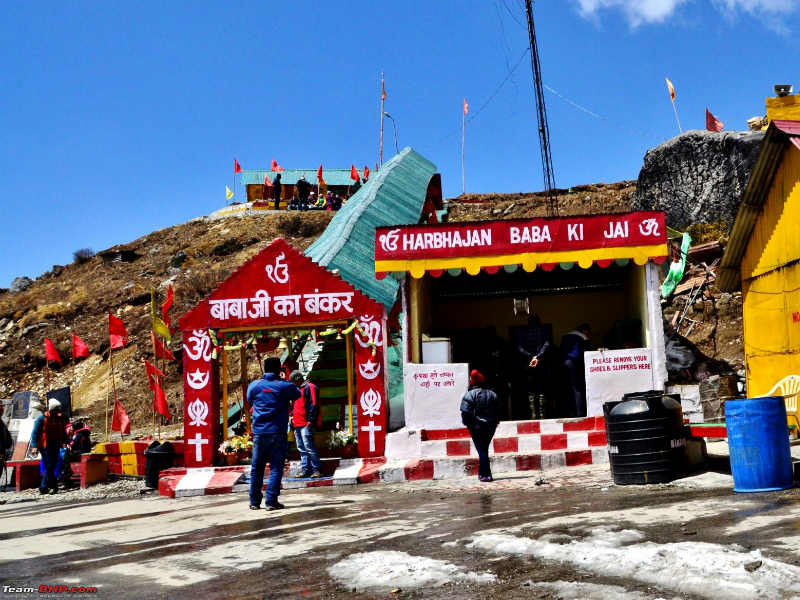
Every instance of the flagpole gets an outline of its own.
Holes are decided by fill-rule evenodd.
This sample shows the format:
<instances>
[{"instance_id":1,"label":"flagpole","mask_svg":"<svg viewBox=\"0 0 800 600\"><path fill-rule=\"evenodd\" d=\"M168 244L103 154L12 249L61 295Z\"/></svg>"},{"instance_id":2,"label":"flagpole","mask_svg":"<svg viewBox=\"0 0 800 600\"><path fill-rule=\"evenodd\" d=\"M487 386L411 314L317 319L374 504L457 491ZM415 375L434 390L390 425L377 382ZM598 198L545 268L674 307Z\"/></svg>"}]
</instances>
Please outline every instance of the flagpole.
<instances>
[{"instance_id":1,"label":"flagpole","mask_svg":"<svg viewBox=\"0 0 800 600\"><path fill-rule=\"evenodd\" d=\"M675 103L675 100L671 98L671 102L676 120L679 130L680 133L682 133L682 128L679 119Z\"/></svg>"},{"instance_id":2,"label":"flagpole","mask_svg":"<svg viewBox=\"0 0 800 600\"><path fill-rule=\"evenodd\" d=\"M112 385L113 394L116 402L117 394L115 384L115 378L113 360L113 349L109 348L109 353L110 369ZM107 395L106 408L106 435L107 439L110 439L109 433L108 414L109 404Z\"/></svg>"},{"instance_id":3,"label":"flagpole","mask_svg":"<svg viewBox=\"0 0 800 600\"><path fill-rule=\"evenodd\" d=\"M464 107L466 104L466 99L464 99L464 103L462 106L462 135L461 158L462 184L462 195L465 194L465 171L464 164L465 136L465 119L466 113Z\"/></svg>"},{"instance_id":4,"label":"flagpole","mask_svg":"<svg viewBox=\"0 0 800 600\"><path fill-rule=\"evenodd\" d=\"M382 165L383 159L383 148L384 126L384 108L385 104L384 85L384 73L385 72L381 71L381 93L380 116L380 128L379 151L379 165L383 166Z\"/></svg>"}]
</instances>

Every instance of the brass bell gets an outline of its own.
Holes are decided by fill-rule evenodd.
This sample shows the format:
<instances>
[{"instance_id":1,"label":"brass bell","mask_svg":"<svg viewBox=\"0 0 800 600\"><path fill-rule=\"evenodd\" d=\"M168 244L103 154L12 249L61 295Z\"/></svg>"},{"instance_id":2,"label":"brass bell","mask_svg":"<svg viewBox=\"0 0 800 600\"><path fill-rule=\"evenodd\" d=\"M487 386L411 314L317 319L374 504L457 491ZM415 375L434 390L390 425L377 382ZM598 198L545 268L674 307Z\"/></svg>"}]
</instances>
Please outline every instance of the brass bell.
<instances>
[{"instance_id":1,"label":"brass bell","mask_svg":"<svg viewBox=\"0 0 800 600\"><path fill-rule=\"evenodd\" d=\"M285 337L281 337L279 343L276 350L285 351L289 349L288 339Z\"/></svg>"}]
</instances>

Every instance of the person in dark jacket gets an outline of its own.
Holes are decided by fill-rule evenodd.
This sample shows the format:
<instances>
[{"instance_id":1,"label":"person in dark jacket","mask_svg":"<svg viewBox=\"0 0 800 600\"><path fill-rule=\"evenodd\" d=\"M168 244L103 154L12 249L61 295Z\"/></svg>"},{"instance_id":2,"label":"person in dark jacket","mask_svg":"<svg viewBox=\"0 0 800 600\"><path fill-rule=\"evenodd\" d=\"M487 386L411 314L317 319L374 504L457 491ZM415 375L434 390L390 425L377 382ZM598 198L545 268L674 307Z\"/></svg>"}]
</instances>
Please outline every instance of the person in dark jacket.
<instances>
[{"instance_id":1,"label":"person in dark jacket","mask_svg":"<svg viewBox=\"0 0 800 600\"><path fill-rule=\"evenodd\" d=\"M485 378L478 370L472 370L469 378L470 388L462 398L461 407L462 423L468 428L479 457L479 470L478 474L480 482L492 482L492 477L488 453L489 447L498 423L498 402L497 397L493 391L485 387Z\"/></svg>"},{"instance_id":2,"label":"person in dark jacket","mask_svg":"<svg viewBox=\"0 0 800 600\"><path fill-rule=\"evenodd\" d=\"M92 452L91 451L91 431L90 429L83 420L76 420L73 425L72 438L69 444L70 452L74 455L78 455Z\"/></svg>"},{"instance_id":3,"label":"person in dark jacket","mask_svg":"<svg viewBox=\"0 0 800 600\"><path fill-rule=\"evenodd\" d=\"M586 415L586 396L585 385L584 352L590 349L589 335L591 331L589 325L585 323L580 325L574 330L563 336L561 344L561 348L563 355L563 363L568 376L571 394L574 404L575 417L581 417Z\"/></svg>"},{"instance_id":4,"label":"person in dark jacket","mask_svg":"<svg viewBox=\"0 0 800 600\"><path fill-rule=\"evenodd\" d=\"M318 452L315 446L314 435L315 430L321 425L321 415L319 405L319 387L310 382L305 382L303 374L297 369L290 376L290 381L298 387L301 393L300 397L294 401L292 412L291 421L296 443L301 459L302 472L301 477L308 477L317 478L321 477L321 464Z\"/></svg>"},{"instance_id":5,"label":"person in dark jacket","mask_svg":"<svg viewBox=\"0 0 800 600\"><path fill-rule=\"evenodd\" d=\"M303 174L296 184L298 199L298 208L300 211L304 211L308 210L308 201L310 189L310 185L305 178L305 174Z\"/></svg>"},{"instance_id":6,"label":"person in dark jacket","mask_svg":"<svg viewBox=\"0 0 800 600\"><path fill-rule=\"evenodd\" d=\"M252 411L252 424L253 442L250 490L250 510L259 510L262 498L262 489L265 465L269 462L270 470L265 502L267 510L273 510L285 508L278 500L287 448L287 428L290 404L300 396L300 392L294 384L280 378L281 364L280 359L272 357L264 360L264 375L259 379L251 383L247 392L247 402Z\"/></svg>"},{"instance_id":7,"label":"person in dark jacket","mask_svg":"<svg viewBox=\"0 0 800 600\"><path fill-rule=\"evenodd\" d=\"M44 474L40 481L40 493L56 494L58 487L56 469L58 464L60 451L66 442L66 423L63 417L61 404L55 399L50 399L48 405L48 411L38 417L34 423L31 438L32 453L35 455L40 453Z\"/></svg>"},{"instance_id":8,"label":"person in dark jacket","mask_svg":"<svg viewBox=\"0 0 800 600\"><path fill-rule=\"evenodd\" d=\"M282 192L281 173L277 173L274 180L273 185L274 210L279 210L279 206Z\"/></svg>"},{"instance_id":9,"label":"person in dark jacket","mask_svg":"<svg viewBox=\"0 0 800 600\"><path fill-rule=\"evenodd\" d=\"M518 351L526 364L526 373L527 389L532 419L538 419L553 417L552 410L549 396L551 396L549 389L550 371L550 358L552 346L552 327L541 323L539 316L535 314L530 316L527 328L521 328L516 332L515 339Z\"/></svg>"}]
</instances>

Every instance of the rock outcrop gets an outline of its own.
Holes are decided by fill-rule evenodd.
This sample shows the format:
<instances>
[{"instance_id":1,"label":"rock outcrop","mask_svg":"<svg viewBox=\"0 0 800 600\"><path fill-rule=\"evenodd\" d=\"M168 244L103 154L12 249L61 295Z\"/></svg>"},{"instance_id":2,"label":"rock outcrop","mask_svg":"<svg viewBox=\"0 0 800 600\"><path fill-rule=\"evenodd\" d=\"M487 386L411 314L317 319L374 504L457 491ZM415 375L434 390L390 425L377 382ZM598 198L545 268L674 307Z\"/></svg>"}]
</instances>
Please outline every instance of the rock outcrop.
<instances>
[{"instance_id":1,"label":"rock outcrop","mask_svg":"<svg viewBox=\"0 0 800 600\"><path fill-rule=\"evenodd\" d=\"M724 223L729 231L736 216L741 196L756 160L764 132L712 132L701 130L690 130L646 152L639 176L633 203L633 210L663 210L670 227L683 230L698 223Z\"/></svg>"}]
</instances>

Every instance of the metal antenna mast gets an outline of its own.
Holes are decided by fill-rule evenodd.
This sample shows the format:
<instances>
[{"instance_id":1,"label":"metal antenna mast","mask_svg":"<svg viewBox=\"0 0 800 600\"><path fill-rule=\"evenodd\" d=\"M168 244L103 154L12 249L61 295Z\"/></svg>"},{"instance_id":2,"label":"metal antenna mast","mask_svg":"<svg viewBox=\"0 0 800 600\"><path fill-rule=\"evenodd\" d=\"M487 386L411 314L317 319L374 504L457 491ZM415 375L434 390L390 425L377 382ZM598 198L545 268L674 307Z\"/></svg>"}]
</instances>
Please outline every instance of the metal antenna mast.
<instances>
[{"instance_id":1,"label":"metal antenna mast","mask_svg":"<svg viewBox=\"0 0 800 600\"><path fill-rule=\"evenodd\" d=\"M538 127L542 167L545 189L547 196L547 208L549 216L558 216L558 206L555 194L555 178L552 163L552 159L550 147L550 139L548 122L541 78L541 71L533 17L532 0L525 0L527 17L534 89L536 98Z\"/></svg>"}]
</instances>

